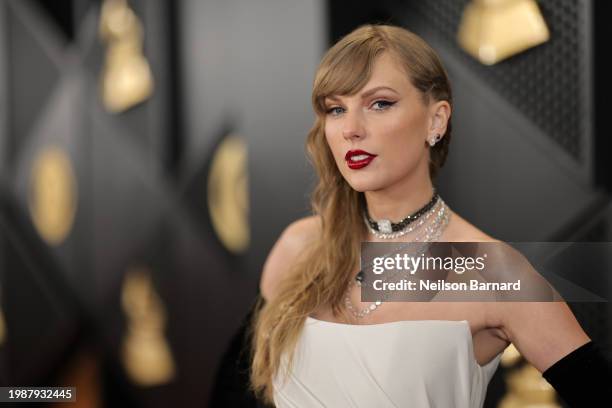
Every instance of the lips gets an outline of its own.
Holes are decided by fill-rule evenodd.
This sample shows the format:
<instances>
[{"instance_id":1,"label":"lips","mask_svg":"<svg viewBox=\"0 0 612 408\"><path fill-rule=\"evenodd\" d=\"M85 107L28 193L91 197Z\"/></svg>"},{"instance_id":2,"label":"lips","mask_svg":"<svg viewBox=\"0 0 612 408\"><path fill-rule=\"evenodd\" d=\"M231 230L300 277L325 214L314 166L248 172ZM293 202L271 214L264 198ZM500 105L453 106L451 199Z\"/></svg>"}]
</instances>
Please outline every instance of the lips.
<instances>
[{"instance_id":1,"label":"lips","mask_svg":"<svg viewBox=\"0 0 612 408\"><path fill-rule=\"evenodd\" d=\"M368 165L377 155L358 149L359 150L351 150L346 153L345 159L350 169L360 169Z\"/></svg>"}]
</instances>

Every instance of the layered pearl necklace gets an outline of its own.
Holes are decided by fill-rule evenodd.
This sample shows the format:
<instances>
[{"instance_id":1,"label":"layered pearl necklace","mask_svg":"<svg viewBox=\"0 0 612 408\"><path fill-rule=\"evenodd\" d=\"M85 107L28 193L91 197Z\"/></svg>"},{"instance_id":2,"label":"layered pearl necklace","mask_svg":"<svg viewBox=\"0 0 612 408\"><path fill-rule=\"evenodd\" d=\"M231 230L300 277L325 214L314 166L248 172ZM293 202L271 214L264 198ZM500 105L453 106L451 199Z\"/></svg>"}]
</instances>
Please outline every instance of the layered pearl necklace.
<instances>
[{"instance_id":1,"label":"layered pearl necklace","mask_svg":"<svg viewBox=\"0 0 612 408\"><path fill-rule=\"evenodd\" d=\"M448 208L443 200L434 192L432 199L424 208L429 207L424 213L421 209L414 214L421 212L415 219L412 215L401 221L402 222L410 218L410 222L404 225L404 229L393 233L385 233L379 234L372 226L371 222L367 214L364 218L372 234L381 239L392 239L406 234L420 227L430 218L435 214L434 218L431 225L426 226L424 232L410 241L415 242L430 242L437 241L447 226L450 216ZM359 310L354 307L350 299L350 295L352 287L357 284L360 288L363 280L363 273L361 270L357 275L354 281L351 281L347 289L345 297L345 305L355 318L360 319L368 315L382 305L383 301L387 296L382 299L376 301L367 307ZM417 218L419 222L414 222Z\"/></svg>"}]
</instances>

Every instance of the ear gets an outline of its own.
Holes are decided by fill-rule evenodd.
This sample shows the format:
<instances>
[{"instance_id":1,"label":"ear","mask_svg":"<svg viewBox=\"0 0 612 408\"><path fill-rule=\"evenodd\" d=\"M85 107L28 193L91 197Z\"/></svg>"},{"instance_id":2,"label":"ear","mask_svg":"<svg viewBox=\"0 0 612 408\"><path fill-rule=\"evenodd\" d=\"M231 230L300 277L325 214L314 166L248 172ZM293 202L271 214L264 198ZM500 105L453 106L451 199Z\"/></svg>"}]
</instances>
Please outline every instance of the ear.
<instances>
[{"instance_id":1,"label":"ear","mask_svg":"<svg viewBox=\"0 0 612 408\"><path fill-rule=\"evenodd\" d=\"M432 104L429 110L430 111L429 132L430 135L434 135L439 134L443 136L446 133L447 125L451 115L451 108L449 102L442 100L444 101L438 101Z\"/></svg>"}]
</instances>

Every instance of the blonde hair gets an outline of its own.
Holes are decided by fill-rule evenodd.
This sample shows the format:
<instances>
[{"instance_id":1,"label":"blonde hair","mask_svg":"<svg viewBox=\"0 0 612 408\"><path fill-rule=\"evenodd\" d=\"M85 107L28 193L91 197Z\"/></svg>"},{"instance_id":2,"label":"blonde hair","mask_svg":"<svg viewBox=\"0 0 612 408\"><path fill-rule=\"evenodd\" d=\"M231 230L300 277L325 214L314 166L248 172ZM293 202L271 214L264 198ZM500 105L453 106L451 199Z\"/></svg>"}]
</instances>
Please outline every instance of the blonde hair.
<instances>
[{"instance_id":1,"label":"blonde hair","mask_svg":"<svg viewBox=\"0 0 612 408\"><path fill-rule=\"evenodd\" d=\"M364 25L345 36L327 51L319 65L313 84L312 104L317 117L307 137L306 150L319 180L311 196L312 213L320 217L321 229L318 236L303 251L277 286L277 294L268 302L258 299L249 333L252 344L250 387L264 403L273 404L273 382L281 367L285 367L284 376L291 370L295 348L306 317L321 306L330 307L335 317L347 317L343 304L343 295L355 269L359 265L360 245L367 232L361 216L365 203L363 193L357 192L345 181L336 164L325 138L325 97L329 95L351 95L359 91L369 80L376 58L384 51L389 52L405 70L415 88L419 90L424 104L445 99L452 106L451 90L447 75L435 51L417 35L403 28L387 25ZM435 178L438 170L445 163L451 134L450 118L444 137L430 149L430 178ZM282 357L287 352L288 364L282 365Z\"/></svg>"}]
</instances>

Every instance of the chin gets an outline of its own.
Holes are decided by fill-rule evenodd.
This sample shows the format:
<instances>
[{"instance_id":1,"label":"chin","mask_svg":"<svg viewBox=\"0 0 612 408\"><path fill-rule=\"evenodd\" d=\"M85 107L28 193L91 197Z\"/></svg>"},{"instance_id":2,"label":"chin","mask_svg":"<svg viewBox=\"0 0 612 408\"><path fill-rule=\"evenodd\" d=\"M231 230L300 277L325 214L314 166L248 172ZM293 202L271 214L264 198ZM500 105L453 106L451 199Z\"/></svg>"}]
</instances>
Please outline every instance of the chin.
<instances>
[{"instance_id":1,"label":"chin","mask_svg":"<svg viewBox=\"0 0 612 408\"><path fill-rule=\"evenodd\" d=\"M357 192L362 192L378 190L384 187L379 182L375 182L372 180L367 180L363 179L359 180L356 178L351 179L345 179L350 186Z\"/></svg>"}]
</instances>

